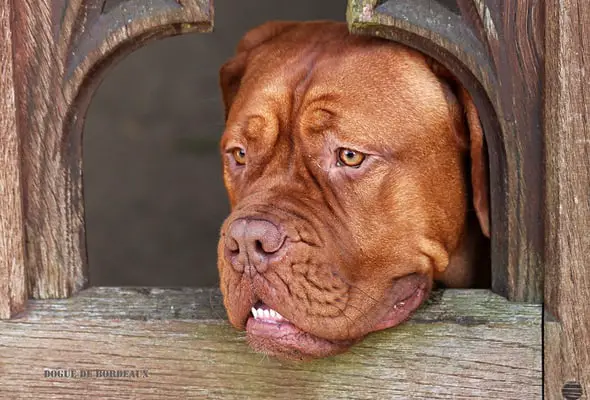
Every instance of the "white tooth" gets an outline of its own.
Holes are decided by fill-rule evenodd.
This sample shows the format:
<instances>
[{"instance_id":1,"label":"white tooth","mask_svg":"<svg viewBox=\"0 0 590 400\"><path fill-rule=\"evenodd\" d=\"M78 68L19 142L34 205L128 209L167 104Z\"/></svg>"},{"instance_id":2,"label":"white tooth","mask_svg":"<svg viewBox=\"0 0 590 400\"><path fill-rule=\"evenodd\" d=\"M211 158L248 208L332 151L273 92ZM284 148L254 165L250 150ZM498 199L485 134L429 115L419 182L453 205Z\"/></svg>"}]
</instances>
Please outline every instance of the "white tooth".
<instances>
[{"instance_id":1,"label":"white tooth","mask_svg":"<svg viewBox=\"0 0 590 400\"><path fill-rule=\"evenodd\" d=\"M269 309L270 316L271 318L276 319L276 313L277 315L276 311L275 311L271 309L270 311Z\"/></svg>"},{"instance_id":2,"label":"white tooth","mask_svg":"<svg viewBox=\"0 0 590 400\"><path fill-rule=\"evenodd\" d=\"M264 310L264 318L269 319L270 317L270 313L268 309L266 310Z\"/></svg>"},{"instance_id":3,"label":"white tooth","mask_svg":"<svg viewBox=\"0 0 590 400\"><path fill-rule=\"evenodd\" d=\"M283 320L284 318L282 315L277 312L276 313L276 319L279 320Z\"/></svg>"},{"instance_id":4,"label":"white tooth","mask_svg":"<svg viewBox=\"0 0 590 400\"><path fill-rule=\"evenodd\" d=\"M257 309L253 307L252 308L251 310L253 315L256 320L257 318Z\"/></svg>"}]
</instances>

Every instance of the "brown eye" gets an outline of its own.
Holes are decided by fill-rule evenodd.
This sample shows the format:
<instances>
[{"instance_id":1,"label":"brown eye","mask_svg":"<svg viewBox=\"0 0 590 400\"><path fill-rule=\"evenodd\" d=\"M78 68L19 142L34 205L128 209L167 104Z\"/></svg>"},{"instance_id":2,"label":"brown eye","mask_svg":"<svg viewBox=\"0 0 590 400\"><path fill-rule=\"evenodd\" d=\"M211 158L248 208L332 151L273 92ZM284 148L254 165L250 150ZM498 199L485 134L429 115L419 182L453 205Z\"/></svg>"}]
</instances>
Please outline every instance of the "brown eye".
<instances>
[{"instance_id":1,"label":"brown eye","mask_svg":"<svg viewBox=\"0 0 590 400\"><path fill-rule=\"evenodd\" d=\"M232 150L232 155L235 161L238 165L244 165L246 161L246 153L244 149L240 148L236 148Z\"/></svg>"},{"instance_id":2,"label":"brown eye","mask_svg":"<svg viewBox=\"0 0 590 400\"><path fill-rule=\"evenodd\" d=\"M365 159L365 154L351 149L342 148L338 150L338 164L350 167L359 167Z\"/></svg>"}]
</instances>

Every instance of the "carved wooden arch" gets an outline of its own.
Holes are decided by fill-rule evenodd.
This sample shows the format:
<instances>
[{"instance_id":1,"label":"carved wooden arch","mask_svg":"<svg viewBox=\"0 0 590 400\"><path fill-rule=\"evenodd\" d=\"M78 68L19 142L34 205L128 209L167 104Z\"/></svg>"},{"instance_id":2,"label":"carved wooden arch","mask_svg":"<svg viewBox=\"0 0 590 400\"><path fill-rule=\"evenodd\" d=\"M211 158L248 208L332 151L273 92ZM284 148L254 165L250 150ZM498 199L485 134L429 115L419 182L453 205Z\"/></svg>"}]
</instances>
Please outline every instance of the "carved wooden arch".
<instances>
[{"instance_id":1,"label":"carved wooden arch","mask_svg":"<svg viewBox=\"0 0 590 400\"><path fill-rule=\"evenodd\" d=\"M11 161L6 163L18 175L22 194L22 210L17 210L18 200L7 201L13 212L5 225L16 227L24 223L22 238L7 246L7 262L2 263L11 281L8 304L0 304L3 316L21 308L27 295L38 298L66 297L84 286L86 278L86 258L81 173L81 131L88 102L109 65L148 40L191 31L205 31L212 27L212 0L2 0L8 7L11 34L2 54L11 50L15 107ZM540 29L516 29L514 23L522 21L528 27L539 27L542 19L541 6L517 7L517 0L506 0L492 7L479 0L403 0L389 1L352 0L348 11L352 31L395 39L429 54L451 69L472 94L482 117L490 154L492 198L493 289L514 300L540 301L542 297L543 228L541 219L543 162L539 115L541 104L539 75L542 71ZM9 253L17 254L13 263ZM526 72L515 77L516 70ZM25 248L18 252L22 242Z\"/></svg>"},{"instance_id":2,"label":"carved wooden arch","mask_svg":"<svg viewBox=\"0 0 590 400\"><path fill-rule=\"evenodd\" d=\"M87 281L82 172L81 137L85 114L91 98L109 66L148 41L182 33L211 31L213 24L213 0L0 0L0 42L0 62L3 72L2 104L9 104L3 115L8 123L4 125L7 148L0 158L0 169L4 170L8 196L0 200L0 206L8 210L2 225L9 228L11 243L0 247L0 272L6 272L8 288L0 283L0 317L7 317L22 309L27 297L42 298L66 297L83 288Z\"/></svg>"},{"instance_id":3,"label":"carved wooden arch","mask_svg":"<svg viewBox=\"0 0 590 400\"><path fill-rule=\"evenodd\" d=\"M477 0L395 0L386 1L366 0L353 0L349 2L348 21L352 32L385 37L415 48L433 57L451 70L471 94L478 109L488 145L490 172L492 250L492 290L512 300L541 302L543 297L543 276L544 236L542 220L543 205L543 135L541 129L541 78L543 74L543 2L508 0L497 2Z\"/></svg>"}]
</instances>

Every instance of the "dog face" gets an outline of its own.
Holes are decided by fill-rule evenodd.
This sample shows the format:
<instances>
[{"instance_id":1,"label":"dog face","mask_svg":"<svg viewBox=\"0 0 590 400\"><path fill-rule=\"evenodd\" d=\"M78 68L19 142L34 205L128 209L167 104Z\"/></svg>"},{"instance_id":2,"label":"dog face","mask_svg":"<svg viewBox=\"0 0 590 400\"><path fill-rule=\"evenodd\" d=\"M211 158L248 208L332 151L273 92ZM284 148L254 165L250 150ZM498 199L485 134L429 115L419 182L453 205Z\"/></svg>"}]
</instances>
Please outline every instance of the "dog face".
<instances>
[{"instance_id":1,"label":"dog face","mask_svg":"<svg viewBox=\"0 0 590 400\"><path fill-rule=\"evenodd\" d=\"M369 333L402 323L427 297L434 279L444 278L467 233L470 175L475 206L483 232L488 233L487 185L481 128L469 95L452 80L446 71L421 53L382 39L349 35L345 24L326 22L306 23L274 22L249 31L238 47L237 55L222 67L220 75L226 111L226 128L221 141L224 179L233 210L222 226L218 250L218 265L224 302L230 322L238 329L246 329L250 345L257 350L283 358L304 359L340 353Z\"/></svg>"}]
</instances>

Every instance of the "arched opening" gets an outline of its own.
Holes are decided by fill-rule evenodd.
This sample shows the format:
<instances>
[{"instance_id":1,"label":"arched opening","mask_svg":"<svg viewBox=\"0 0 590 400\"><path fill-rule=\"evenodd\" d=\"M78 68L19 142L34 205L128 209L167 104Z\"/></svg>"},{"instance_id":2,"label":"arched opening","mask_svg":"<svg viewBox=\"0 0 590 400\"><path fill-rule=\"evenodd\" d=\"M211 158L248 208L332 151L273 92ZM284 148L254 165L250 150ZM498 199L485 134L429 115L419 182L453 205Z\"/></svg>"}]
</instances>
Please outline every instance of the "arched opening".
<instances>
[{"instance_id":1,"label":"arched opening","mask_svg":"<svg viewBox=\"0 0 590 400\"><path fill-rule=\"evenodd\" d=\"M216 286L218 279L216 261L219 226L228 213L228 205L222 182L218 145L218 141L223 129L223 108L218 82L218 68L232 56L236 45L246 31L266 21L276 19L310 20L327 19L345 21L346 0L330 0L319 2L308 0L293 3L264 0L253 2L219 2L215 4L215 29L212 33L183 35L152 43L130 54L109 72L95 94L88 110L83 137L84 188L89 279L90 286Z\"/></svg>"}]
</instances>

